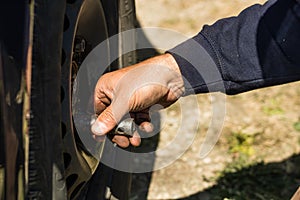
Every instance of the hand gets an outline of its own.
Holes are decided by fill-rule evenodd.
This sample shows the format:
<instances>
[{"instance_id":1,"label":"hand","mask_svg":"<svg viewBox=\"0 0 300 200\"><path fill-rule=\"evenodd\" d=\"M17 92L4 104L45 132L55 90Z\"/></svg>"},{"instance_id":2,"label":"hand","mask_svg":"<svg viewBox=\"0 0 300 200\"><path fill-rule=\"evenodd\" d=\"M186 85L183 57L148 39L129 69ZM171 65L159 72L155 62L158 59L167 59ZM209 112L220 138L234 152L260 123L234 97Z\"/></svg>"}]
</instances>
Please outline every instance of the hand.
<instances>
[{"instance_id":1,"label":"hand","mask_svg":"<svg viewBox=\"0 0 300 200\"><path fill-rule=\"evenodd\" d=\"M184 83L178 66L174 58L169 54L165 54L142 62L138 64L105 74L97 82L94 95L94 106L95 112L99 115L95 123L93 124L91 129L95 138L104 136L116 126L123 116L129 113L135 120L141 130L145 132L153 132L153 127L150 122L149 111L151 107L158 104L164 108L174 103L184 92ZM133 137L128 139L127 137L118 135L113 138L113 142L117 143L120 147L126 147L130 145L137 146L140 144L141 140L139 135L136 132Z\"/></svg>"}]
</instances>

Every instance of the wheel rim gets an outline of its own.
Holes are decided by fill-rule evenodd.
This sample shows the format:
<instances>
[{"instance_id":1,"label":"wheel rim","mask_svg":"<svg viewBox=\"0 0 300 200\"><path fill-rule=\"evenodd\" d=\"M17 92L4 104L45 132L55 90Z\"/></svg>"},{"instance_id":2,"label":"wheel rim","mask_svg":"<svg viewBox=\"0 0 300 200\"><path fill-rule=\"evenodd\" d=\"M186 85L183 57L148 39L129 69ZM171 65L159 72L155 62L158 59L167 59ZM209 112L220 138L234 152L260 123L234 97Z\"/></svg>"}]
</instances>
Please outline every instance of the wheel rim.
<instances>
[{"instance_id":1,"label":"wheel rim","mask_svg":"<svg viewBox=\"0 0 300 200\"><path fill-rule=\"evenodd\" d=\"M76 0L69 0L67 3L64 26L62 58L62 79L61 92L62 116L61 120L62 136L64 147L64 158L65 168L66 184L68 192L68 199L74 199L79 193L79 192L92 175L98 164L97 160L93 158L90 154L86 152L78 137L72 121L72 88L74 79L82 61L91 50L101 42L105 40L108 36L104 13L100 1L94 0ZM89 102L81 102L86 104Z\"/></svg>"}]
</instances>

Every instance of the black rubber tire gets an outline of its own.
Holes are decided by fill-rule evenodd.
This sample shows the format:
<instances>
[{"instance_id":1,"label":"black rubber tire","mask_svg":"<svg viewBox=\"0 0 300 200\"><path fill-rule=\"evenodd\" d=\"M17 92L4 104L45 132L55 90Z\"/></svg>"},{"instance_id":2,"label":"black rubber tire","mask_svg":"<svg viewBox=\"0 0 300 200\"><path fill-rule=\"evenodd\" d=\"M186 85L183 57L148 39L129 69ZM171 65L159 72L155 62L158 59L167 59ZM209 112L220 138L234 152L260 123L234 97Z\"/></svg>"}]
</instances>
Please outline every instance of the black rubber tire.
<instances>
[{"instance_id":1,"label":"black rubber tire","mask_svg":"<svg viewBox=\"0 0 300 200\"><path fill-rule=\"evenodd\" d=\"M0 44L0 199L11 200L17 199L20 196L24 196L24 159L22 127L22 115L23 111L22 90L22 69L13 57L6 52L5 47Z\"/></svg>"},{"instance_id":2,"label":"black rubber tire","mask_svg":"<svg viewBox=\"0 0 300 200\"><path fill-rule=\"evenodd\" d=\"M0 13L0 25L2 28L0 31L0 200L10 200L21 199L24 195L24 184L25 180L24 171L25 166L23 144L24 138L22 133L24 132L23 119L23 111L25 103L24 99L25 93L24 70L25 72L27 46L29 38L28 35L28 19L29 15L28 8L28 1L21 2L16 0L14 0L7 2L1 2Z\"/></svg>"},{"instance_id":3,"label":"black rubber tire","mask_svg":"<svg viewBox=\"0 0 300 200\"><path fill-rule=\"evenodd\" d=\"M32 72L31 94L30 98L31 105L29 139L29 158L28 199L57 199L61 200L68 199L96 199L95 196L99 196L99 199L103 199L106 191L108 179L111 180L111 176L120 183L112 188L113 194L108 199L115 197L119 199L127 199L129 195L130 181L130 174L103 169L103 165L99 165L91 181L99 178L105 182L99 185L95 189L95 184L87 184L93 174L95 163L93 160L92 167L81 154L85 151L80 147L80 142L74 133L72 121L72 114L70 108L71 100L71 68L73 47L80 13L82 6L88 2L94 2L98 0L85 0L49 1L35 0L35 5L33 45ZM135 17L134 0L125 1L111 0L99 1L104 11L103 15L106 19L107 37L126 29L130 29L135 27ZM124 56L115 63L115 69L126 65L133 64L136 59L134 51ZM120 56L122 51L122 43L121 48L109 48L118 50ZM125 186L120 189L120 184ZM96 191L104 191L101 194ZM85 190L81 189L86 185ZM108 177L103 179L103 176Z\"/></svg>"},{"instance_id":4,"label":"black rubber tire","mask_svg":"<svg viewBox=\"0 0 300 200\"><path fill-rule=\"evenodd\" d=\"M64 167L62 155L63 144L62 146L60 119L61 115L60 88L61 53L63 25L65 9L65 1L57 0L46 1L40 0L35 0L34 5L33 45L32 50L32 68L30 105L31 103L30 114L29 143L29 161L28 184L28 189L27 198L39 200L66 199L66 191L64 179Z\"/></svg>"}]
</instances>

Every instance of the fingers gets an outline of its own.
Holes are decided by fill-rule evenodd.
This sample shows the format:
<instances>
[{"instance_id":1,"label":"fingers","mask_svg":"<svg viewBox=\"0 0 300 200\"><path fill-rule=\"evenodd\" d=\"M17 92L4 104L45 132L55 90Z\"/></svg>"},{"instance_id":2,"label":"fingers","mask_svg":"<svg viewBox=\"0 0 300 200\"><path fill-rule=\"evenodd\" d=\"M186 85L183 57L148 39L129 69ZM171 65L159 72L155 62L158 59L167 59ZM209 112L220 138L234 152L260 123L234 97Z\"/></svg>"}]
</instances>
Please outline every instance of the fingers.
<instances>
[{"instance_id":1,"label":"fingers","mask_svg":"<svg viewBox=\"0 0 300 200\"><path fill-rule=\"evenodd\" d=\"M152 123L150 122L145 121L143 122L139 125L139 130L140 130L147 133L152 133L154 131L154 127Z\"/></svg>"},{"instance_id":2,"label":"fingers","mask_svg":"<svg viewBox=\"0 0 300 200\"><path fill-rule=\"evenodd\" d=\"M111 104L111 99L106 96L102 94L98 94L97 93L97 91L94 93L97 94L97 95L94 96L94 104L93 102L94 107L94 111L96 114L100 114L102 112Z\"/></svg>"},{"instance_id":3,"label":"fingers","mask_svg":"<svg viewBox=\"0 0 300 200\"><path fill-rule=\"evenodd\" d=\"M146 109L138 112L131 112L130 115L133 119L134 118L135 123L139 125L144 122L146 121L148 122L150 121L149 110L150 109Z\"/></svg>"},{"instance_id":4,"label":"fingers","mask_svg":"<svg viewBox=\"0 0 300 200\"><path fill-rule=\"evenodd\" d=\"M115 135L112 140L112 142L116 143L119 146L123 148L125 148L129 146L131 143L131 145L136 147L140 145L141 143L141 139L137 131L136 131L133 136L133 137L128 138L128 137L120 135Z\"/></svg>"},{"instance_id":5,"label":"fingers","mask_svg":"<svg viewBox=\"0 0 300 200\"><path fill-rule=\"evenodd\" d=\"M149 121L151 121L149 113L149 109L145 109L145 110L139 112L131 113L130 114L132 118L134 118L135 123L138 125L139 125L139 130L143 132L149 133L153 132L154 128L151 122Z\"/></svg>"},{"instance_id":6,"label":"fingers","mask_svg":"<svg viewBox=\"0 0 300 200\"><path fill-rule=\"evenodd\" d=\"M91 131L92 129L93 135L94 133L93 138L97 141L102 142L104 139L106 134L114 128L117 124L117 123L113 116L111 112L111 108L109 107L104 111L103 111L92 126ZM124 136L120 135L116 135L112 138L112 142L116 143L119 147L125 148L131 145L136 147L140 145L141 143L141 138L138 132L139 131L135 131L132 137ZM154 129L153 125L149 121L149 119L145 113L141 113L143 114L136 114L135 116L141 118L136 118L139 122L139 130L146 133L152 133Z\"/></svg>"},{"instance_id":7,"label":"fingers","mask_svg":"<svg viewBox=\"0 0 300 200\"><path fill-rule=\"evenodd\" d=\"M135 131L133 135L133 137L129 138L129 142L130 140L131 145L136 147L140 145L141 143L141 138L137 131Z\"/></svg>"},{"instance_id":8,"label":"fingers","mask_svg":"<svg viewBox=\"0 0 300 200\"><path fill-rule=\"evenodd\" d=\"M94 134L98 136L102 136L106 134L114 128L117 124L118 123L114 115L113 114L112 110L112 106L110 105L100 114L94 124L92 125L91 130L93 133Z\"/></svg>"},{"instance_id":9,"label":"fingers","mask_svg":"<svg viewBox=\"0 0 300 200\"><path fill-rule=\"evenodd\" d=\"M112 105L110 105L100 114L95 122L92 126L91 129L94 135L93 137L98 141L103 141L103 137L108 133L116 126L117 126L118 121L114 115L112 111ZM149 109L147 109L140 112L134 113L130 113L131 117L133 117L137 125L138 124L139 125L138 129L143 132L146 133L152 133L154 129L154 128L151 122L150 123ZM131 144L133 146L139 146L141 143L141 138L137 131L135 131L132 137L128 138L127 136L117 135L115 135L112 139L112 141L122 148L126 148L127 147Z\"/></svg>"},{"instance_id":10,"label":"fingers","mask_svg":"<svg viewBox=\"0 0 300 200\"><path fill-rule=\"evenodd\" d=\"M113 114L112 110L112 106L110 105L100 114L95 122L92 126L91 129L94 135L93 137L98 141L103 141L103 137L108 133L117 125L118 121ZM133 146L139 146L141 142L141 140L140 136L136 130L131 138L126 137L128 136L116 135L112 138L112 141L122 148L126 148L127 147L131 144ZM147 130L150 128L147 128L147 124L143 124L146 128L143 129Z\"/></svg>"},{"instance_id":11,"label":"fingers","mask_svg":"<svg viewBox=\"0 0 300 200\"><path fill-rule=\"evenodd\" d=\"M112 140L112 142L116 143L117 145L123 148L124 148L128 147L130 143L129 139L125 136L117 135L115 135Z\"/></svg>"},{"instance_id":12,"label":"fingers","mask_svg":"<svg viewBox=\"0 0 300 200\"><path fill-rule=\"evenodd\" d=\"M116 143L119 146L123 148L125 148L129 146L131 143L131 145L136 147L140 145L141 144L141 140L140 136L137 131L135 131L132 137L129 138L125 136L119 135L115 135L112 140L112 142Z\"/></svg>"}]
</instances>

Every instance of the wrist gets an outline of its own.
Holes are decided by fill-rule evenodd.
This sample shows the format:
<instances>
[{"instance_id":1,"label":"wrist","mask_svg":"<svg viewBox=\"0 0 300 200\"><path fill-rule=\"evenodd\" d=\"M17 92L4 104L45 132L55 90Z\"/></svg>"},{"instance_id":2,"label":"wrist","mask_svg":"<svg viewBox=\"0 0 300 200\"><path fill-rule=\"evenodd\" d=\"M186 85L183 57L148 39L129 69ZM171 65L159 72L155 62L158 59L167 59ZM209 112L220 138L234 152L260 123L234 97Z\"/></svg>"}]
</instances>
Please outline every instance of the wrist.
<instances>
[{"instance_id":1,"label":"wrist","mask_svg":"<svg viewBox=\"0 0 300 200\"><path fill-rule=\"evenodd\" d=\"M163 55L164 59L163 59L165 63L163 64L166 66L171 70L173 75L171 79L169 80L168 85L169 89L178 97L176 98L182 97L185 91L183 77L180 70L179 66L176 61L174 57L171 54L167 53Z\"/></svg>"},{"instance_id":2,"label":"wrist","mask_svg":"<svg viewBox=\"0 0 300 200\"><path fill-rule=\"evenodd\" d=\"M175 59L170 53L167 53L163 55L165 63L165 66L169 67L172 71L176 72L178 75L182 76L180 69Z\"/></svg>"},{"instance_id":3,"label":"wrist","mask_svg":"<svg viewBox=\"0 0 300 200\"><path fill-rule=\"evenodd\" d=\"M175 59L171 54L168 53L157 56L145 61L149 65L153 71L156 65L157 66L161 76L163 76L163 79L167 82L165 83L171 92L176 95L177 98L179 98L183 95L185 91L183 78L179 67Z\"/></svg>"}]
</instances>

